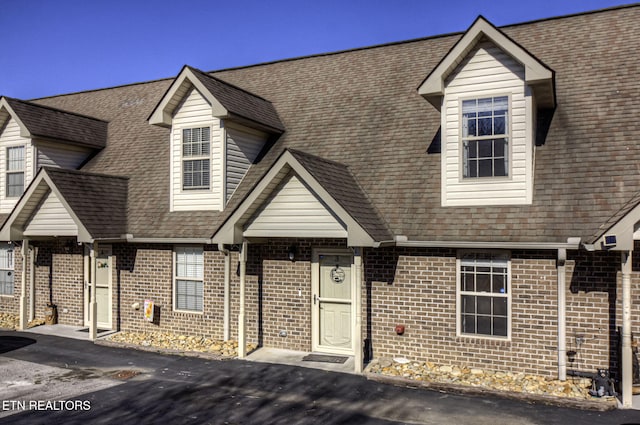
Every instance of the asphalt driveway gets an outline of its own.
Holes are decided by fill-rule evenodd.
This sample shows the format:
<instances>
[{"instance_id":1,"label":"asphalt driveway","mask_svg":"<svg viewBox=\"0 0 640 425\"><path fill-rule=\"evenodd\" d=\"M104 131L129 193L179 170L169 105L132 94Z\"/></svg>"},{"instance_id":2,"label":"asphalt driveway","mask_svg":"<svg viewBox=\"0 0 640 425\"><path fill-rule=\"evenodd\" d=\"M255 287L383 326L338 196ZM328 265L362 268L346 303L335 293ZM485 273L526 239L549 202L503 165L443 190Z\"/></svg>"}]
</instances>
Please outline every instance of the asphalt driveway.
<instances>
[{"instance_id":1,"label":"asphalt driveway","mask_svg":"<svg viewBox=\"0 0 640 425\"><path fill-rule=\"evenodd\" d=\"M194 423L217 424L448 424L500 425L505 424L640 424L640 411L621 410L598 412L531 404L491 397L473 397L397 387L370 381L360 376L289 366L235 360L221 361L167 355L95 345L87 341L8 331L0 333L0 423L25 424L44 423L87 424Z\"/></svg>"}]
</instances>

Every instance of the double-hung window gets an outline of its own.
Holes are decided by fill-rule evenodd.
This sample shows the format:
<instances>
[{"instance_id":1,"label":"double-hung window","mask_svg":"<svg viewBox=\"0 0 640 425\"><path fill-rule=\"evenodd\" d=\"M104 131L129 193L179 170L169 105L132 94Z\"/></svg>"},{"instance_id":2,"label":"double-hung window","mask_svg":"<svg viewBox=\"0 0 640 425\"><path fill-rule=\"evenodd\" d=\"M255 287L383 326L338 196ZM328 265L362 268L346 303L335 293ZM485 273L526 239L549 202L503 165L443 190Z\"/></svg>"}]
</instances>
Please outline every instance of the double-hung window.
<instances>
[{"instance_id":1,"label":"double-hung window","mask_svg":"<svg viewBox=\"0 0 640 425\"><path fill-rule=\"evenodd\" d=\"M203 312L203 278L204 272L203 249L200 247L176 247L174 251L175 265L174 294L174 306L175 310L199 312Z\"/></svg>"},{"instance_id":2,"label":"double-hung window","mask_svg":"<svg viewBox=\"0 0 640 425\"><path fill-rule=\"evenodd\" d=\"M459 314L459 325L460 333L465 335L482 336L505 338L509 337L509 304L510 300L509 265L509 258L506 254L484 253L464 253L461 257L459 263L459 285L458 292Z\"/></svg>"},{"instance_id":3,"label":"double-hung window","mask_svg":"<svg viewBox=\"0 0 640 425\"><path fill-rule=\"evenodd\" d=\"M18 146L16 147L8 147L6 151L6 197L19 197L23 194L25 181L24 175L25 167L25 146Z\"/></svg>"},{"instance_id":4,"label":"double-hung window","mask_svg":"<svg viewBox=\"0 0 640 425\"><path fill-rule=\"evenodd\" d=\"M509 96L501 96L466 100L462 101L462 133L463 155L463 178L500 177L509 176L509 151L508 147L509 135L508 115L509 105Z\"/></svg>"},{"instance_id":5,"label":"double-hung window","mask_svg":"<svg viewBox=\"0 0 640 425\"><path fill-rule=\"evenodd\" d=\"M14 260L13 255L14 251L12 245L6 244L0 248L0 295L14 295Z\"/></svg>"},{"instance_id":6,"label":"double-hung window","mask_svg":"<svg viewBox=\"0 0 640 425\"><path fill-rule=\"evenodd\" d=\"M210 127L200 127L198 128L190 128L182 130L182 186L183 190L210 190Z\"/></svg>"}]
</instances>

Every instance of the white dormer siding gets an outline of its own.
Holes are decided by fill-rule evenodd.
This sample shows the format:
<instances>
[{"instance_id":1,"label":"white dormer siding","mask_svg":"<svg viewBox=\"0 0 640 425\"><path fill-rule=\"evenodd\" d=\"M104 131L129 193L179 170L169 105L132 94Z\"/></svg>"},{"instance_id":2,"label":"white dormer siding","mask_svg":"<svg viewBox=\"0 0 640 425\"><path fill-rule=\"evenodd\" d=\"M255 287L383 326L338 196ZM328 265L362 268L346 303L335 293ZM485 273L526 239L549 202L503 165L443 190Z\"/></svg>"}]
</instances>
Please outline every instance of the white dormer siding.
<instances>
[{"instance_id":1,"label":"white dormer siding","mask_svg":"<svg viewBox=\"0 0 640 425\"><path fill-rule=\"evenodd\" d=\"M212 106L197 89L191 89L177 108L173 116L171 134L171 211L223 210L226 203L266 143L268 134L233 123L227 124L223 121L212 116ZM206 156L209 160L210 179L208 183L208 189L189 189L183 187L183 169L185 158L183 154L183 129L210 128L209 148L210 153ZM198 160L206 157L198 155Z\"/></svg>"},{"instance_id":2,"label":"white dormer siding","mask_svg":"<svg viewBox=\"0 0 640 425\"><path fill-rule=\"evenodd\" d=\"M250 166L255 160L264 146L267 139L267 135L263 133L246 129L242 129L238 126L226 126L226 167L227 171L226 176L226 200L227 202L248 170Z\"/></svg>"},{"instance_id":3,"label":"white dormer siding","mask_svg":"<svg viewBox=\"0 0 640 425\"><path fill-rule=\"evenodd\" d=\"M14 118L10 118L5 126L0 129L0 213L7 214L11 212L19 197L7 197L7 148L24 146L24 188L26 188L33 178L33 148L31 139L20 136L20 127Z\"/></svg>"},{"instance_id":4,"label":"white dormer siding","mask_svg":"<svg viewBox=\"0 0 640 425\"><path fill-rule=\"evenodd\" d=\"M531 204L533 183L533 117L532 96L524 81L525 73L524 67L490 41L484 38L467 55L445 81L444 95L442 109L442 206L516 205ZM463 100L492 98L508 96L508 175L501 177L488 177L472 178L464 176L462 133L462 104Z\"/></svg>"},{"instance_id":5,"label":"white dormer siding","mask_svg":"<svg viewBox=\"0 0 640 425\"><path fill-rule=\"evenodd\" d=\"M218 210L222 210L224 205L223 180L223 150L224 130L220 120L213 117L210 103L196 90L192 89L177 108L172 120L171 141L171 211ZM210 180L208 189L184 189L182 180L183 164L182 138L184 129L199 128L210 127L210 151L209 155L210 165Z\"/></svg>"}]
</instances>

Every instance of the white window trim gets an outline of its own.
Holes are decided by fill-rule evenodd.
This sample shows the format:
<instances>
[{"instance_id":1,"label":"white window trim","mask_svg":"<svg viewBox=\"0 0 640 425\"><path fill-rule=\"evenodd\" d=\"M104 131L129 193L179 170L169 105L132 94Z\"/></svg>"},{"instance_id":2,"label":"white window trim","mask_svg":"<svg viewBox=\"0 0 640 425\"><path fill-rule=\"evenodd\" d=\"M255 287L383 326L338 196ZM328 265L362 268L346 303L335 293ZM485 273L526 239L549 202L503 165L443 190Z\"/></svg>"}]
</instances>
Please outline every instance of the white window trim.
<instances>
[{"instance_id":1,"label":"white window trim","mask_svg":"<svg viewBox=\"0 0 640 425\"><path fill-rule=\"evenodd\" d=\"M203 315L205 307L205 295L204 268L205 260L204 262L205 251L203 246L195 245L178 245L173 247L172 252L172 309L174 312L198 315ZM203 261L203 275L202 279L203 287L203 294L202 292L203 302L202 311L178 309L177 306L177 280L192 280L196 281L196 279L186 278L177 279L177 248L197 248L202 249Z\"/></svg>"},{"instance_id":2,"label":"white window trim","mask_svg":"<svg viewBox=\"0 0 640 425\"><path fill-rule=\"evenodd\" d=\"M466 184L476 185L480 183L488 182L511 181L513 178L513 157L512 153L513 145L513 131L512 118L513 112L512 93L506 92L482 92L475 94L471 93L467 96L462 96L458 97L458 138L459 148L458 146L459 155L458 159L459 163L459 183ZM507 128L509 131L504 135L507 140L508 160L507 176L464 177L464 170L465 166L464 159L464 139L463 130L463 110L462 106L464 101L490 98L507 97L508 106L507 119ZM482 136L488 139L496 138L493 136ZM471 140L479 140L483 137L477 137Z\"/></svg>"},{"instance_id":3,"label":"white window trim","mask_svg":"<svg viewBox=\"0 0 640 425\"><path fill-rule=\"evenodd\" d=\"M180 182L180 193L209 193L213 191L213 171L212 167L213 163L213 126L209 123L203 123L201 124L195 123L187 126L183 126L176 128L179 140L177 141L180 151L180 174L179 178ZM184 188L184 162L188 160L206 160L209 159L209 181L208 188ZM198 128L209 128L209 155L193 156L184 156L183 143L183 137L184 130L195 129Z\"/></svg>"},{"instance_id":4,"label":"white window trim","mask_svg":"<svg viewBox=\"0 0 640 425\"><path fill-rule=\"evenodd\" d=\"M511 269L512 257L510 251L498 250L459 250L456 259L456 298L455 302L456 308L456 336L460 338L464 338L472 340L477 340L479 339L506 342L510 342L512 337L512 324L513 320L512 309L512 294L513 290ZM461 291L461 259L466 254L479 254L477 253L499 255L507 257L507 312L507 336L503 337L478 334L467 334L462 332L461 309L461 296L463 291Z\"/></svg>"},{"instance_id":5,"label":"white window trim","mask_svg":"<svg viewBox=\"0 0 640 425\"><path fill-rule=\"evenodd\" d=\"M26 171L27 167L26 163L27 161L27 145L23 144L14 145L6 146L4 153L5 158L4 175L4 191L6 199L19 199L22 195L27 187L27 183L26 179L27 175ZM22 172L23 178L23 189L21 194L17 196L9 196L8 185L8 174L17 174ZM22 169L16 170L9 170L9 150L13 148L23 148Z\"/></svg>"},{"instance_id":6,"label":"white window trim","mask_svg":"<svg viewBox=\"0 0 640 425\"><path fill-rule=\"evenodd\" d=\"M13 290L11 294L8 294L0 293L0 298L14 298L15 296L15 245L11 244L8 244L7 248L13 250L12 259L10 266L10 268L4 268L0 269L0 270L5 271L11 271L14 279Z\"/></svg>"}]
</instances>

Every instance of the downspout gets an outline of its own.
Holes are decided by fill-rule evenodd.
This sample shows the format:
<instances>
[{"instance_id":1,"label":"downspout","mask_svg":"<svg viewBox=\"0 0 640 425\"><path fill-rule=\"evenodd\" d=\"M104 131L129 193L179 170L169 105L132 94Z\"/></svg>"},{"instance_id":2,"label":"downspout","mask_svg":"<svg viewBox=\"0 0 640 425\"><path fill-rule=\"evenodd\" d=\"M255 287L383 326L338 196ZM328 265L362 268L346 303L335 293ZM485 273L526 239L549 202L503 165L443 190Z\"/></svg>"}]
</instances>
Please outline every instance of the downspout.
<instances>
[{"instance_id":1,"label":"downspout","mask_svg":"<svg viewBox=\"0 0 640 425\"><path fill-rule=\"evenodd\" d=\"M622 385L622 402L623 408L632 408L632 384L633 374L631 336L631 283L632 261L632 251L621 251L622 285L622 365L621 371Z\"/></svg>"},{"instance_id":2,"label":"downspout","mask_svg":"<svg viewBox=\"0 0 640 425\"><path fill-rule=\"evenodd\" d=\"M557 338L558 350L558 379L565 382L567 374L566 338L566 279L565 266L567 254L566 249L558 249L557 266L557 287L558 319L557 330L558 334Z\"/></svg>"},{"instance_id":3,"label":"downspout","mask_svg":"<svg viewBox=\"0 0 640 425\"><path fill-rule=\"evenodd\" d=\"M31 246L31 248L29 251L29 269L30 273L29 278L30 282L29 301L30 299L29 314L29 319L30 321L35 319L35 258L37 255L37 247Z\"/></svg>"},{"instance_id":4,"label":"downspout","mask_svg":"<svg viewBox=\"0 0 640 425\"><path fill-rule=\"evenodd\" d=\"M27 318L28 311L27 310L26 283L27 261L27 254L29 243L28 239L23 239L21 249L22 262L21 285L21 289L19 313L20 314L19 321L19 330L26 330L28 321Z\"/></svg>"},{"instance_id":5,"label":"downspout","mask_svg":"<svg viewBox=\"0 0 640 425\"><path fill-rule=\"evenodd\" d=\"M224 254L224 296L223 319L223 340L227 342L230 338L230 269L231 267L230 254L229 250L224 247L224 244L220 243L218 245L218 250Z\"/></svg>"}]
</instances>

